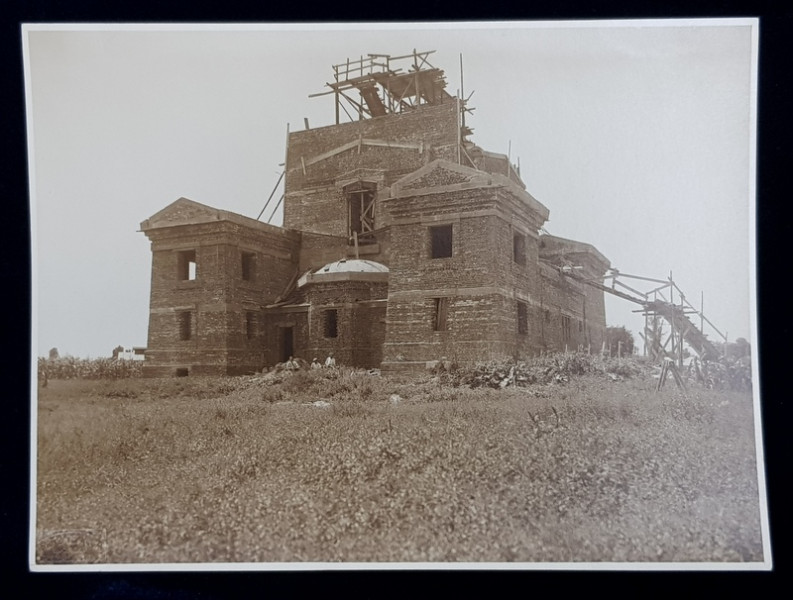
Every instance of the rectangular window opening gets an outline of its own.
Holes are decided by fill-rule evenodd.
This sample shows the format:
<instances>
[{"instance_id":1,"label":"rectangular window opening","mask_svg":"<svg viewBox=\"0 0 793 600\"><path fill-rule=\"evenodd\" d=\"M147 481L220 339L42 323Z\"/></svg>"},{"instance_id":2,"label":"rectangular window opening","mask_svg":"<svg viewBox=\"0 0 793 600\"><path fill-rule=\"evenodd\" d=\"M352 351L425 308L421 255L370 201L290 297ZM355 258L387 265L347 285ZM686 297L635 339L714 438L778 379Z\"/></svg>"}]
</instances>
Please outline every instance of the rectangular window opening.
<instances>
[{"instance_id":1,"label":"rectangular window opening","mask_svg":"<svg viewBox=\"0 0 793 600\"><path fill-rule=\"evenodd\" d=\"M344 190L348 206L348 219L350 240L357 238L359 244L368 244L377 242L374 237L375 221L375 208L376 186L371 183L362 182Z\"/></svg>"},{"instance_id":2,"label":"rectangular window opening","mask_svg":"<svg viewBox=\"0 0 793 600\"><path fill-rule=\"evenodd\" d=\"M324 310L324 338L336 338L338 335L338 311L335 309Z\"/></svg>"},{"instance_id":3,"label":"rectangular window opening","mask_svg":"<svg viewBox=\"0 0 793 600\"><path fill-rule=\"evenodd\" d=\"M518 301L517 306L518 334L524 334L524 335L528 333L528 321L527 306L525 302Z\"/></svg>"},{"instance_id":4,"label":"rectangular window opening","mask_svg":"<svg viewBox=\"0 0 793 600\"><path fill-rule=\"evenodd\" d=\"M180 340L190 340L192 337L192 313L187 311L179 313L179 336Z\"/></svg>"},{"instance_id":5,"label":"rectangular window opening","mask_svg":"<svg viewBox=\"0 0 793 600\"><path fill-rule=\"evenodd\" d=\"M447 320L449 299L446 297L434 298L433 331L443 331L447 330Z\"/></svg>"},{"instance_id":6,"label":"rectangular window opening","mask_svg":"<svg viewBox=\"0 0 793 600\"><path fill-rule=\"evenodd\" d=\"M196 250L178 251L178 259L177 263L178 267L178 278L183 281L188 280L195 280L197 271L196 254Z\"/></svg>"},{"instance_id":7,"label":"rectangular window opening","mask_svg":"<svg viewBox=\"0 0 793 600\"><path fill-rule=\"evenodd\" d=\"M450 223L449 225L436 226L430 227L431 239L431 256L433 259L438 258L443 258L452 257L453 251L453 227Z\"/></svg>"},{"instance_id":8,"label":"rectangular window opening","mask_svg":"<svg viewBox=\"0 0 793 600\"><path fill-rule=\"evenodd\" d=\"M524 235L519 233L514 233L513 240L513 258L514 262L520 265L526 265L526 239Z\"/></svg>"},{"instance_id":9,"label":"rectangular window opening","mask_svg":"<svg viewBox=\"0 0 793 600\"><path fill-rule=\"evenodd\" d=\"M253 281L255 274L255 253L243 252L241 255L241 266L242 280L247 281Z\"/></svg>"},{"instance_id":10,"label":"rectangular window opening","mask_svg":"<svg viewBox=\"0 0 793 600\"><path fill-rule=\"evenodd\" d=\"M245 317L245 333L246 339L250 340L255 337L256 319L256 314L253 312L246 312Z\"/></svg>"},{"instance_id":11,"label":"rectangular window opening","mask_svg":"<svg viewBox=\"0 0 793 600\"><path fill-rule=\"evenodd\" d=\"M571 318L568 316L562 315L561 319L562 333L562 337L564 342L570 341L571 333Z\"/></svg>"},{"instance_id":12,"label":"rectangular window opening","mask_svg":"<svg viewBox=\"0 0 793 600\"><path fill-rule=\"evenodd\" d=\"M177 368L174 374L178 377L186 377L190 374L188 368Z\"/></svg>"}]
</instances>

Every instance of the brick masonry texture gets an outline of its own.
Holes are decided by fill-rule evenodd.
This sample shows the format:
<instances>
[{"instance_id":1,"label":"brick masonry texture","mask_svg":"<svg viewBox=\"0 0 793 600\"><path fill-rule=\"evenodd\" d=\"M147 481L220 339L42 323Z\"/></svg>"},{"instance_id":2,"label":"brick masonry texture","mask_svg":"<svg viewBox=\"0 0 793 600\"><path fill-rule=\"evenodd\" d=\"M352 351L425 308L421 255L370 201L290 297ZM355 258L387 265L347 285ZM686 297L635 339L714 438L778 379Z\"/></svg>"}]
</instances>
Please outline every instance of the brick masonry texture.
<instances>
[{"instance_id":1,"label":"brick masonry texture","mask_svg":"<svg viewBox=\"0 0 793 600\"><path fill-rule=\"evenodd\" d=\"M452 101L407 112L291 133L288 140L283 227L276 227L181 198L140 225L151 241L152 263L149 334L144 373L149 376L250 374L293 356L322 361L332 351L338 363L387 370L422 368L427 361L444 357L466 363L496 359L521 359L545 351L582 348L600 349L606 326L603 292L562 276L560 268L574 263L587 278L603 276L609 262L591 245L539 233L549 211L530 196L506 156L489 153L463 139L462 144L474 165L457 164L459 133L457 103ZM351 236L349 191L362 186L373 191L374 230L356 246ZM372 260L388 267L388 273L343 273L330 277L300 278L342 258ZM451 226L451 257L432 258L432 227ZM196 279L185 281L183 262L195 253ZM335 316L335 334L326 324L330 310ZM445 313L445 324L438 330L438 309ZM188 318L189 336L183 335Z\"/></svg>"},{"instance_id":2,"label":"brick masonry texture","mask_svg":"<svg viewBox=\"0 0 793 600\"><path fill-rule=\"evenodd\" d=\"M450 102L405 114L384 116L357 122L306 130L290 134L287 156L286 191L284 206L284 227L347 237L348 217L343 191L343 185L358 178L379 183L381 188L435 159L456 152L457 136L456 103ZM347 144L355 144L352 148L303 167L307 163ZM417 146L408 148L365 145L363 139L396 144ZM387 225L387 215L378 210L375 215L375 222Z\"/></svg>"},{"instance_id":3,"label":"brick masonry texture","mask_svg":"<svg viewBox=\"0 0 793 600\"><path fill-rule=\"evenodd\" d=\"M265 357L261 341L260 318L247 319L247 312L257 315L265 305L276 300L297 271L299 236L279 229L221 220L221 214L186 200L180 200L172 205L173 210L160 213L160 219L152 218L141 226L152 242L152 270L148 345L145 372L152 366L154 374L175 373L177 369L188 369L188 374L235 374L249 372L261 367ZM195 280L182 280L179 276L179 253L186 251L195 252ZM181 339L180 313L190 312L190 339ZM252 256L247 281L243 279L243 253Z\"/></svg>"}]
</instances>

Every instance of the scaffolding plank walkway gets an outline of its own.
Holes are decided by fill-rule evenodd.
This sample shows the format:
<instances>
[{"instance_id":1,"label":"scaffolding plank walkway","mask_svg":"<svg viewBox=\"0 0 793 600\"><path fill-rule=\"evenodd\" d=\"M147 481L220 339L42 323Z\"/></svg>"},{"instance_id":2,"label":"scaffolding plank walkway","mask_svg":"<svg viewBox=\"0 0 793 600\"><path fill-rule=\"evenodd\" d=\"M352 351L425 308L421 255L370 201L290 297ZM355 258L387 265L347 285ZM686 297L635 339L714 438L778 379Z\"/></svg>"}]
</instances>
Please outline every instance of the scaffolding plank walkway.
<instances>
[{"instance_id":1,"label":"scaffolding plank walkway","mask_svg":"<svg viewBox=\"0 0 793 600\"><path fill-rule=\"evenodd\" d=\"M670 325L672 334L670 338L673 345L672 354L674 358L675 335L678 339L677 356L682 366L682 340L703 360L717 360L720 356L720 352L699 327L688 317L687 312L694 312L701 317L702 321L712 325L701 312L688 305L684 305L685 297L671 278L665 282L656 279L620 274L615 268L609 277L613 279L612 288L600 282L584 278L571 268L559 267L560 272L565 276L585 285L591 286L642 306L641 312L647 317L661 317ZM630 278L664 283L663 287L644 293L615 280L621 275ZM668 286L670 291L676 289L680 295L681 305L672 302L657 299L657 293ZM656 337L652 342L666 359L670 358L669 353ZM617 284L632 292L628 293L614 289ZM726 336L713 327L716 332L726 340ZM647 343L649 335L642 335ZM656 297L651 300L647 298L651 294Z\"/></svg>"}]
</instances>

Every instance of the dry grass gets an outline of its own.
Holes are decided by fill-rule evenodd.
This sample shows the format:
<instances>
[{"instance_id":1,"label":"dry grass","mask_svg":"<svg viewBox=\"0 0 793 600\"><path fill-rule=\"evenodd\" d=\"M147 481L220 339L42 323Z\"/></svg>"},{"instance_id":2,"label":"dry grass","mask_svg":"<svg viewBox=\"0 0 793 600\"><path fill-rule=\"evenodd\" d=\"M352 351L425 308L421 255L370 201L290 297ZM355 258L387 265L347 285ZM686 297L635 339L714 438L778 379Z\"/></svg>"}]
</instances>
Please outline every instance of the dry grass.
<instances>
[{"instance_id":1,"label":"dry grass","mask_svg":"<svg viewBox=\"0 0 793 600\"><path fill-rule=\"evenodd\" d=\"M316 372L240 378L103 381L50 381L39 397L37 561L44 563L335 561L762 561L750 395L697 389L684 396L670 385L656 395L652 377L613 382L600 374L585 374L566 383L502 389L450 387L428 378L412 381L373 376L357 371Z\"/></svg>"}]
</instances>

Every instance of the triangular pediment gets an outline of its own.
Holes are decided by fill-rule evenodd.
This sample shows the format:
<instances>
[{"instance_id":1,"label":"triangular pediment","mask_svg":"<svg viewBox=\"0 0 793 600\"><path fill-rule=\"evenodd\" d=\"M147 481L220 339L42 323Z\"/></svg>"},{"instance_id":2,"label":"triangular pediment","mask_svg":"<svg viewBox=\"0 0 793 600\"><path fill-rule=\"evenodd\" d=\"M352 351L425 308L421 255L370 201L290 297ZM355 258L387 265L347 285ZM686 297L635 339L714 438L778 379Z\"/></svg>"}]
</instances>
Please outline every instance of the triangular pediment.
<instances>
[{"instance_id":1,"label":"triangular pediment","mask_svg":"<svg viewBox=\"0 0 793 600\"><path fill-rule=\"evenodd\" d=\"M492 180L488 174L469 167L438 159L403 177L392 185L392 196L408 195L421 190L436 190L441 191L447 188L458 186L474 187L491 185Z\"/></svg>"},{"instance_id":2,"label":"triangular pediment","mask_svg":"<svg viewBox=\"0 0 793 600\"><path fill-rule=\"evenodd\" d=\"M182 197L160 210L141 224L141 229L147 229L157 227L165 227L177 225L202 223L205 222L216 221L221 218L221 211L212 207Z\"/></svg>"},{"instance_id":3,"label":"triangular pediment","mask_svg":"<svg viewBox=\"0 0 793 600\"><path fill-rule=\"evenodd\" d=\"M260 222L256 219L225 210L219 209L181 197L141 223L140 231L145 232L155 229L165 229L174 227L214 223L229 223L251 229L287 237L291 239L297 239L298 233L278 226Z\"/></svg>"}]
</instances>

